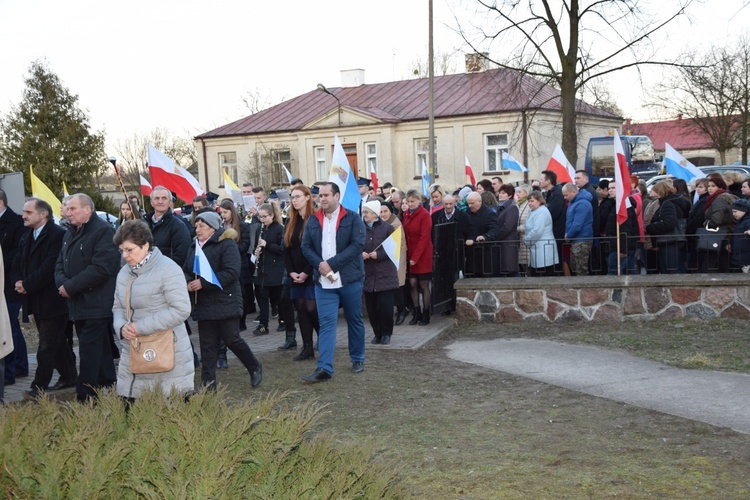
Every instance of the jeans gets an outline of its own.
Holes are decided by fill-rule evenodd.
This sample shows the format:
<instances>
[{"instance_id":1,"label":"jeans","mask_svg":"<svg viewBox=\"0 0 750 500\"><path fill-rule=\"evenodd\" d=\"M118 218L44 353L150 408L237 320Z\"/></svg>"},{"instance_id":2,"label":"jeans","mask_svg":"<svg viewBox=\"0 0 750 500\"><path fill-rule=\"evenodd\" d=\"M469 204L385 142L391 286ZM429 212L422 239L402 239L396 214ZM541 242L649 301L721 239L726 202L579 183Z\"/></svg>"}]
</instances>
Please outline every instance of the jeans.
<instances>
[{"instance_id":1,"label":"jeans","mask_svg":"<svg viewBox=\"0 0 750 500\"><path fill-rule=\"evenodd\" d=\"M5 379L10 381L15 380L17 375L21 376L29 373L27 349L26 343L18 320L21 307L23 301L17 300L12 301L7 301L8 311L10 318L11 329L14 346L14 350L5 359L5 364L4 375Z\"/></svg>"},{"instance_id":2,"label":"jeans","mask_svg":"<svg viewBox=\"0 0 750 500\"><path fill-rule=\"evenodd\" d=\"M364 325L362 315L362 299L363 281L358 281L336 289L324 289L319 284L315 285L316 302L320 325L319 340L319 355L317 366L330 374L334 372L333 367L339 304L340 302L343 307L348 329L348 344L350 357L352 362L364 362L365 342Z\"/></svg>"},{"instance_id":3,"label":"jeans","mask_svg":"<svg viewBox=\"0 0 750 500\"><path fill-rule=\"evenodd\" d=\"M628 251L626 258L621 258L620 263L620 275L634 275L638 274L636 264L635 251ZM610 252L608 259L608 275L617 275L617 252Z\"/></svg>"}]
</instances>

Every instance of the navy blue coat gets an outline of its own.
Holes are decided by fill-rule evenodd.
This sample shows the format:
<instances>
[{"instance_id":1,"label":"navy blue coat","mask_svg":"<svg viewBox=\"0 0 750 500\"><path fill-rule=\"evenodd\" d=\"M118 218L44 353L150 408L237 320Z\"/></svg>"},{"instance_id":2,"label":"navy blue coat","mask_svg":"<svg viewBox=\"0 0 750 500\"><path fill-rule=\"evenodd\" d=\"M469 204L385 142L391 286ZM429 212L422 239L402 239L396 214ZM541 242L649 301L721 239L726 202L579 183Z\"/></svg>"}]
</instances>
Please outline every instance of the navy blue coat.
<instances>
[{"instance_id":1,"label":"navy blue coat","mask_svg":"<svg viewBox=\"0 0 750 500\"><path fill-rule=\"evenodd\" d=\"M336 244L337 254L327 261L333 272L338 272L343 286L363 280L365 275L362 254L364 249L365 235L365 225L357 213L347 210L342 205L336 225ZM302 244L302 251L305 257L313 268L313 280L315 284L319 283L320 274L318 268L323 259L321 255L322 251L323 210L321 209L308 218L303 235Z\"/></svg>"}]
</instances>

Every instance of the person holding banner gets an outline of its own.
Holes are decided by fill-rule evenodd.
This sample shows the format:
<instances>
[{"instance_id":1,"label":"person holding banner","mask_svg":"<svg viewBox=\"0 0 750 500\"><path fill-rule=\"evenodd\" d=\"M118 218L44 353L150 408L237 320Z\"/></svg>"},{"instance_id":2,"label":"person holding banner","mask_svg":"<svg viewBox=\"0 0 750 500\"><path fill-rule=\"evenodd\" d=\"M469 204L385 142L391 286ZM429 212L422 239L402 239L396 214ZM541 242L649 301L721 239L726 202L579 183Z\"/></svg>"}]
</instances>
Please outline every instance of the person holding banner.
<instances>
[{"instance_id":1,"label":"person holding banner","mask_svg":"<svg viewBox=\"0 0 750 500\"><path fill-rule=\"evenodd\" d=\"M388 345L392 337L394 318L393 314L394 302L394 296L399 287L398 270L387 254L382 244L394 231L394 227L379 218L381 207L380 202L376 200L367 202L363 206L363 217L365 225L365 241L363 253L365 272L365 278L363 289L366 307L370 323L373 329L374 337L370 343Z\"/></svg>"},{"instance_id":2,"label":"person holding banner","mask_svg":"<svg viewBox=\"0 0 750 500\"><path fill-rule=\"evenodd\" d=\"M187 287L192 303L192 317L198 323L200 347L202 359L201 381L204 387L215 389L216 381L217 353L220 337L242 363L249 373L252 387L258 386L262 380L262 364L253 354L249 346L239 335L239 319L242 313L242 297L240 281L240 254L234 239L236 235L233 228L223 229L220 217L216 212L206 211L197 215L195 222L196 237L195 244L191 245L183 269L187 282Z\"/></svg>"}]
</instances>

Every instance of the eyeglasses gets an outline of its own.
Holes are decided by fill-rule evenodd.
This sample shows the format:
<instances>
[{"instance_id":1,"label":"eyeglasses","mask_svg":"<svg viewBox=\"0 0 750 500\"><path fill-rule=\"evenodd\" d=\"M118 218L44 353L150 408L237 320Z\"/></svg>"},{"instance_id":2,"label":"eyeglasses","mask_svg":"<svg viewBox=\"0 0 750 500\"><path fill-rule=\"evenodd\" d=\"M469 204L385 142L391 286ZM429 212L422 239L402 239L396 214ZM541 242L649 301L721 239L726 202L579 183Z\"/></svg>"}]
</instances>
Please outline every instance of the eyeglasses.
<instances>
[{"instance_id":1,"label":"eyeglasses","mask_svg":"<svg viewBox=\"0 0 750 500\"><path fill-rule=\"evenodd\" d=\"M123 255L128 255L132 253L138 249L143 248L140 246L135 246L137 247L125 248L121 247L119 248L119 252Z\"/></svg>"},{"instance_id":2,"label":"eyeglasses","mask_svg":"<svg viewBox=\"0 0 750 500\"><path fill-rule=\"evenodd\" d=\"M259 218L262 219L264 219L272 216L264 214L259 214Z\"/></svg>"},{"instance_id":3,"label":"eyeglasses","mask_svg":"<svg viewBox=\"0 0 750 500\"><path fill-rule=\"evenodd\" d=\"M305 195L297 195L295 196L291 196L291 200L296 200L302 198L304 198Z\"/></svg>"}]
</instances>

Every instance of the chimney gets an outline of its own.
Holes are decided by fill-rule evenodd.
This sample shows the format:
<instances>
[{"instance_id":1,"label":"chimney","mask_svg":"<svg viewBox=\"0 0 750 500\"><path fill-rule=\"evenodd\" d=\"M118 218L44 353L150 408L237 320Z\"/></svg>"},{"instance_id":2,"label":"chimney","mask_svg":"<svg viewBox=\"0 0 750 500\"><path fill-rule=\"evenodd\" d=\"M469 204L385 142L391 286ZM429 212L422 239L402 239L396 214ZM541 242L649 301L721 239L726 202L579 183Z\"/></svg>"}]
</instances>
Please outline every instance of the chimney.
<instances>
[{"instance_id":1,"label":"chimney","mask_svg":"<svg viewBox=\"0 0 750 500\"><path fill-rule=\"evenodd\" d=\"M486 70L488 65L488 52L483 52L481 53L475 53L465 54L465 65L466 73L471 73L482 72Z\"/></svg>"},{"instance_id":2,"label":"chimney","mask_svg":"<svg viewBox=\"0 0 750 500\"><path fill-rule=\"evenodd\" d=\"M628 118L627 118L625 122L625 126L628 127L630 127L632 124L632 119Z\"/></svg>"},{"instance_id":3,"label":"chimney","mask_svg":"<svg viewBox=\"0 0 750 500\"><path fill-rule=\"evenodd\" d=\"M365 84L365 69L350 69L348 70L341 70L341 87L357 87Z\"/></svg>"},{"instance_id":4,"label":"chimney","mask_svg":"<svg viewBox=\"0 0 750 500\"><path fill-rule=\"evenodd\" d=\"M680 112L677 116L678 121L679 120L682 120L683 116L682 112L681 114Z\"/></svg>"}]
</instances>

